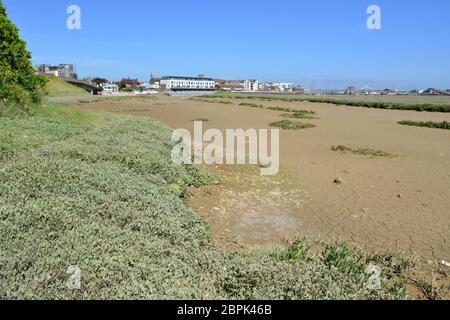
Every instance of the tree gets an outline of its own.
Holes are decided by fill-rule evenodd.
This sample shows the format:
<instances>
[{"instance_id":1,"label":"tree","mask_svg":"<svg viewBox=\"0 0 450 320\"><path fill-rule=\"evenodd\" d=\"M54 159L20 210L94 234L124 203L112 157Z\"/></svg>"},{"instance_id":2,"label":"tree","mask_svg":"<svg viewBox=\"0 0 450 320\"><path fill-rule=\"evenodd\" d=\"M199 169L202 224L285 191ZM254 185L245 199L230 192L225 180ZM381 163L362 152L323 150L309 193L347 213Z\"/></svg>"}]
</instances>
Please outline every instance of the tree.
<instances>
[{"instance_id":1,"label":"tree","mask_svg":"<svg viewBox=\"0 0 450 320\"><path fill-rule=\"evenodd\" d=\"M19 107L26 111L30 111L32 106L40 102L43 89L47 81L44 77L36 74L31 62L31 54L26 48L26 43L19 36L19 32L17 28L7 16L5 8L1 0L0 1L0 100L4 106L14 105Z\"/></svg>"}]
</instances>

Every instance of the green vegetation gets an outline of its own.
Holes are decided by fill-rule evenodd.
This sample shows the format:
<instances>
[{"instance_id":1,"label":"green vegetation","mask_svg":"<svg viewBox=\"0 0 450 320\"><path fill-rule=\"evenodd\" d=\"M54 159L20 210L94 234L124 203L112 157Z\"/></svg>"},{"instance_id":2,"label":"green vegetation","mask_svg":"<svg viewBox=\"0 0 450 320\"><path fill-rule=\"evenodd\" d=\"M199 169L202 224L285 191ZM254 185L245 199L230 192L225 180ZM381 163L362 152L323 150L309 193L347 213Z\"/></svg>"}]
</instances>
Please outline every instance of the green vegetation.
<instances>
[{"instance_id":1,"label":"green vegetation","mask_svg":"<svg viewBox=\"0 0 450 320\"><path fill-rule=\"evenodd\" d=\"M256 108L264 108L264 106L259 104L249 103L241 103L238 105L242 106L246 106Z\"/></svg>"},{"instance_id":2,"label":"green vegetation","mask_svg":"<svg viewBox=\"0 0 450 320\"><path fill-rule=\"evenodd\" d=\"M31 112L35 106L41 102L42 90L46 82L44 77L36 75L31 63L31 54L26 49L26 43L19 38L19 33L17 28L8 18L2 1L0 0L0 116L6 114L12 113Z\"/></svg>"},{"instance_id":3,"label":"green vegetation","mask_svg":"<svg viewBox=\"0 0 450 320\"><path fill-rule=\"evenodd\" d=\"M249 94L222 92L218 92L213 95L208 96L208 98L223 98L246 99L252 99L266 101L304 102L327 103L338 105L383 109L404 110L424 111L433 112L450 112L450 96L434 96L430 97L424 96L322 96L290 95L277 94L279 95Z\"/></svg>"},{"instance_id":4,"label":"green vegetation","mask_svg":"<svg viewBox=\"0 0 450 320\"><path fill-rule=\"evenodd\" d=\"M287 130L297 130L310 128L315 127L315 125L310 123L303 123L295 121L287 120L281 120L283 121L279 121L271 123L270 126L280 128Z\"/></svg>"},{"instance_id":5,"label":"green vegetation","mask_svg":"<svg viewBox=\"0 0 450 320\"><path fill-rule=\"evenodd\" d=\"M311 115L315 114L315 112L311 110L304 110L291 108L281 107L276 106L274 107L269 107L267 108L268 110L285 112L296 113L310 114Z\"/></svg>"},{"instance_id":6,"label":"green vegetation","mask_svg":"<svg viewBox=\"0 0 450 320\"><path fill-rule=\"evenodd\" d=\"M298 111L300 112L289 113L281 114L281 117L297 119L315 119L314 115L313 117L309 112Z\"/></svg>"},{"instance_id":7,"label":"green vegetation","mask_svg":"<svg viewBox=\"0 0 450 320\"><path fill-rule=\"evenodd\" d=\"M228 100L220 100L208 99L197 97L192 97L188 99L190 100L197 101L208 103L214 103L230 105L234 103L233 102Z\"/></svg>"},{"instance_id":8,"label":"green vegetation","mask_svg":"<svg viewBox=\"0 0 450 320\"><path fill-rule=\"evenodd\" d=\"M292 244L285 248L279 249L281 248L276 248L271 256L280 261L298 260L301 261L314 261L310 250L311 249L306 240L306 239L296 241Z\"/></svg>"},{"instance_id":9,"label":"green vegetation","mask_svg":"<svg viewBox=\"0 0 450 320\"><path fill-rule=\"evenodd\" d=\"M425 121L400 121L399 124L409 126L414 126L423 127L434 128L445 129L449 130L450 128L450 122L445 121L441 122Z\"/></svg>"},{"instance_id":10,"label":"green vegetation","mask_svg":"<svg viewBox=\"0 0 450 320\"><path fill-rule=\"evenodd\" d=\"M341 153L350 153L360 155L366 155L376 157L394 157L394 155L388 153L380 150L376 150L368 148L361 148L355 149L342 145L338 145L340 146L332 146L330 150Z\"/></svg>"},{"instance_id":11,"label":"green vegetation","mask_svg":"<svg viewBox=\"0 0 450 320\"><path fill-rule=\"evenodd\" d=\"M314 116L315 112L311 110L305 110L289 108L285 108L276 106L277 107L264 107L264 106L260 104L248 103L244 102L239 104L241 106L246 106L256 108L261 108L273 111L276 111L289 112L281 115L281 116L286 118L303 119L314 119Z\"/></svg>"},{"instance_id":12,"label":"green vegetation","mask_svg":"<svg viewBox=\"0 0 450 320\"><path fill-rule=\"evenodd\" d=\"M199 121L203 122L207 122L210 120L206 118L198 118L191 121L194 122Z\"/></svg>"},{"instance_id":13,"label":"green vegetation","mask_svg":"<svg viewBox=\"0 0 450 320\"><path fill-rule=\"evenodd\" d=\"M81 88L75 86L63 80L53 76L48 77L48 82L45 89L50 97L55 97L72 96L76 95L81 96L91 96L88 92Z\"/></svg>"}]
</instances>

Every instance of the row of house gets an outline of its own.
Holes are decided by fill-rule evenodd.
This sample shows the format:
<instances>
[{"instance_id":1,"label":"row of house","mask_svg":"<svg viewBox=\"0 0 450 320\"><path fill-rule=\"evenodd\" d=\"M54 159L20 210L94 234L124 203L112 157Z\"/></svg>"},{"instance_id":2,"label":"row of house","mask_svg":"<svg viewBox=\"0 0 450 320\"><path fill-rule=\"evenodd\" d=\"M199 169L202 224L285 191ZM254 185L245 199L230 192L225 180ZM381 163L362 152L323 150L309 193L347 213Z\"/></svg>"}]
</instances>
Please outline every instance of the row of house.
<instances>
[{"instance_id":1,"label":"row of house","mask_svg":"<svg viewBox=\"0 0 450 320\"><path fill-rule=\"evenodd\" d=\"M110 83L103 86L104 91L114 93L124 88L138 90L142 93L160 91L211 91L220 90L236 92L299 92L304 93L303 89L297 87L292 83L259 82L258 80L224 80L208 78L201 75L196 77L174 76L166 76L161 78L157 78L152 75L149 82L140 83L135 79L126 78L121 80L116 87Z\"/></svg>"},{"instance_id":2,"label":"row of house","mask_svg":"<svg viewBox=\"0 0 450 320\"><path fill-rule=\"evenodd\" d=\"M257 80L231 80L233 81L218 80L216 83L216 88L219 90L231 91L240 92L296 92L304 90L297 86L293 83L287 83L265 82L260 82Z\"/></svg>"}]
</instances>

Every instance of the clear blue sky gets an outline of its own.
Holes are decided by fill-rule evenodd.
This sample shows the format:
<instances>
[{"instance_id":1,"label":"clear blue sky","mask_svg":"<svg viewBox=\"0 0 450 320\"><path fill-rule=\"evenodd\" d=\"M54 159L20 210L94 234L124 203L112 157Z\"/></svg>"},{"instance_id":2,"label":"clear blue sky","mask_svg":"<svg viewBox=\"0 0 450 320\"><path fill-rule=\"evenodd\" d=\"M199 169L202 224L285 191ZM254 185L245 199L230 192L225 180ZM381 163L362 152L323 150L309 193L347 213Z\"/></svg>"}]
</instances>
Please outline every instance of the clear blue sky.
<instances>
[{"instance_id":1,"label":"clear blue sky","mask_svg":"<svg viewBox=\"0 0 450 320\"><path fill-rule=\"evenodd\" d=\"M415 1L411 0L279 0L275 1L237 0L218 1L208 0L39 0L4 0L9 16L20 28L21 35L28 43L28 48L33 54L33 63L76 63L80 76L103 76L113 80L128 76L146 80L151 75L196 75L202 73L212 77L231 79L251 78L299 83L307 88L316 79L317 87L340 88L350 85L362 86L367 82L373 87L421 88L430 87L450 88L450 0ZM382 30L367 30L367 7L372 4L380 5L382 12ZM67 7L72 4L80 6L82 13L82 30L66 29Z\"/></svg>"}]
</instances>

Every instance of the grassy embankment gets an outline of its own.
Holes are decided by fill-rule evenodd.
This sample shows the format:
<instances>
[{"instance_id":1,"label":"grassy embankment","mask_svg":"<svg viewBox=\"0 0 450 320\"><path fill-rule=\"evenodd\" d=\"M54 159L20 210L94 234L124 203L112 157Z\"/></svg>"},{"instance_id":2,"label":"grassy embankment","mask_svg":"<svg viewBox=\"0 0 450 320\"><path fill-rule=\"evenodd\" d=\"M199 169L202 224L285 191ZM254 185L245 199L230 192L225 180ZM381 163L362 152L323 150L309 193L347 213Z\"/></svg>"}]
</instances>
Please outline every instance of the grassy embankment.
<instances>
[{"instance_id":1,"label":"grassy embankment","mask_svg":"<svg viewBox=\"0 0 450 320\"><path fill-rule=\"evenodd\" d=\"M407 110L437 112L450 112L450 96L362 96L316 96L276 94L251 94L241 93L217 92L216 94L204 96L204 98L216 98L251 99L267 101L305 102L328 103L342 105L382 109Z\"/></svg>"},{"instance_id":2,"label":"grassy embankment","mask_svg":"<svg viewBox=\"0 0 450 320\"><path fill-rule=\"evenodd\" d=\"M30 117L2 117L0 129L0 299L16 298L61 299L130 299L135 298L158 299L324 299L405 298L404 280L407 263L395 257L363 254L349 249L343 244L326 245L320 255L312 255L304 241L267 253L232 253L220 251L214 247L206 225L184 202L188 187L210 183L211 178L192 166L176 166L171 163L170 129L155 121L101 113L84 112L62 104L48 104ZM383 288L369 291L366 268L371 261L383 267ZM68 268L75 265L81 269L82 290L67 290Z\"/></svg>"}]
</instances>

